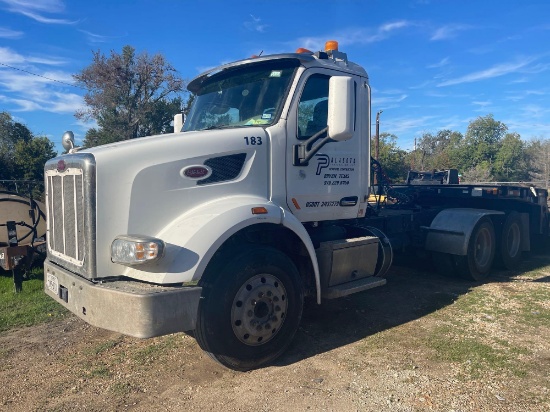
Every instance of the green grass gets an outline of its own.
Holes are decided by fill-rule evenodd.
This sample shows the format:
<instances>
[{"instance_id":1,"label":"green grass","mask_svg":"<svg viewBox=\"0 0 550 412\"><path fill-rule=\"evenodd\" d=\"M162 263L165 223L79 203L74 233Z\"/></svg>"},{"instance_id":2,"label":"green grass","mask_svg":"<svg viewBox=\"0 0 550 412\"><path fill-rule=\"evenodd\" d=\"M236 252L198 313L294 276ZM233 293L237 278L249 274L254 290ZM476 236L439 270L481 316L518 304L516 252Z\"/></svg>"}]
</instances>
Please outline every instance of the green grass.
<instances>
[{"instance_id":1,"label":"green grass","mask_svg":"<svg viewBox=\"0 0 550 412\"><path fill-rule=\"evenodd\" d=\"M118 382L114 383L111 387L111 390L115 395L123 397L128 395L132 393L141 392L140 388L129 381L126 381L122 382Z\"/></svg>"},{"instance_id":2,"label":"green grass","mask_svg":"<svg viewBox=\"0 0 550 412\"><path fill-rule=\"evenodd\" d=\"M519 377L525 376L525 367L517 359L517 355L527 352L521 348L514 348L507 342L501 340L498 345L490 345L481 341L481 339L459 336L456 333L456 329L447 327L440 327L425 337L425 345L434 350L436 359L442 361L462 364L472 377L476 377L489 370L501 372L508 372L513 375Z\"/></svg>"},{"instance_id":3,"label":"green grass","mask_svg":"<svg viewBox=\"0 0 550 412\"><path fill-rule=\"evenodd\" d=\"M140 364L147 364L152 362L156 360L163 355L173 349L178 345L179 341L177 337L172 335L157 341L143 348L138 351L133 355L133 359Z\"/></svg>"},{"instance_id":4,"label":"green grass","mask_svg":"<svg viewBox=\"0 0 550 412\"><path fill-rule=\"evenodd\" d=\"M89 377L94 378L94 377L105 378L111 377L112 375L111 371L109 369L106 365L99 365L91 370L90 373Z\"/></svg>"},{"instance_id":5,"label":"green grass","mask_svg":"<svg viewBox=\"0 0 550 412\"><path fill-rule=\"evenodd\" d=\"M50 321L64 316L68 311L45 294L43 290L43 268L33 268L29 274L28 279L23 282L23 290L19 293L14 293L14 288L13 279L10 272L0 271L0 332L6 331L13 328L33 325Z\"/></svg>"},{"instance_id":6,"label":"green grass","mask_svg":"<svg viewBox=\"0 0 550 412\"><path fill-rule=\"evenodd\" d=\"M102 342L95 346L87 350L86 353L92 355L96 356L104 352L106 352L115 347L121 342L122 338L123 337L119 337L119 338Z\"/></svg>"}]
</instances>

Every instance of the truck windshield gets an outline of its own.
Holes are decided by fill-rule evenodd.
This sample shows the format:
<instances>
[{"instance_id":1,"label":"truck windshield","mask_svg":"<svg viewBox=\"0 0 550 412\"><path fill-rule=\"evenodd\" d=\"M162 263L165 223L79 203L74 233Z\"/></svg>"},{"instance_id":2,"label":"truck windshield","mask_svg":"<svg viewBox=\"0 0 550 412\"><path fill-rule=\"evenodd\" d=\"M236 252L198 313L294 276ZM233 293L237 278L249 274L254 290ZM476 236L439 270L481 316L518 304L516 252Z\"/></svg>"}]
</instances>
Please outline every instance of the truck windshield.
<instances>
[{"instance_id":1,"label":"truck windshield","mask_svg":"<svg viewBox=\"0 0 550 412\"><path fill-rule=\"evenodd\" d=\"M191 110L184 124L183 131L191 131L221 128L259 126L267 126L275 123L280 113L298 61L289 59L251 64L228 69L214 75L204 81L196 92L196 96Z\"/></svg>"}]
</instances>

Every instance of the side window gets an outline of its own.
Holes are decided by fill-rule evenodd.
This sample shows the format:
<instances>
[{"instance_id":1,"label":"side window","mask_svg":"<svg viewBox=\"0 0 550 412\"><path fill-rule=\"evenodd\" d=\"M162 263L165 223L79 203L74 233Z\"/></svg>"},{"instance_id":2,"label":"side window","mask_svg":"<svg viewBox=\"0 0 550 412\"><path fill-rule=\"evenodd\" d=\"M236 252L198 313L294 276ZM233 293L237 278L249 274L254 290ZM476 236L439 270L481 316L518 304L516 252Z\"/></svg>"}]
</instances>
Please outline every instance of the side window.
<instances>
[{"instance_id":1,"label":"side window","mask_svg":"<svg viewBox=\"0 0 550 412\"><path fill-rule=\"evenodd\" d=\"M323 129L327 127L328 102L329 84L329 76L318 74L314 74L307 80L300 99L298 110L298 129L297 133L298 139L306 139Z\"/></svg>"}]
</instances>

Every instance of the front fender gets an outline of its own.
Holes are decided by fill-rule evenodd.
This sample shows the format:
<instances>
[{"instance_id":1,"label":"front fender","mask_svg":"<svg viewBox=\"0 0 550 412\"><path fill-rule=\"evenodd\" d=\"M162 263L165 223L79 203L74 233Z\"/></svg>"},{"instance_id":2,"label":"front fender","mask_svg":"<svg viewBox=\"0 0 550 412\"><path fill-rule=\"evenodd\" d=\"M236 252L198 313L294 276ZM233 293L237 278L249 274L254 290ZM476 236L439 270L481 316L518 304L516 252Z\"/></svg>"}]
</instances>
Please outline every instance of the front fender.
<instances>
[{"instance_id":1,"label":"front fender","mask_svg":"<svg viewBox=\"0 0 550 412\"><path fill-rule=\"evenodd\" d=\"M281 209L283 213L283 225L295 233L300 238L307 250L313 267L316 286L317 303L321 305L321 291L319 267L315 250L310 237L302 223L291 213L283 209Z\"/></svg>"},{"instance_id":2,"label":"front fender","mask_svg":"<svg viewBox=\"0 0 550 412\"><path fill-rule=\"evenodd\" d=\"M123 275L149 282L162 284L171 283L180 283L199 280L212 257L225 241L240 230L249 226L268 223L282 225L296 234L305 246L312 264L316 284L317 302L321 304L321 291L319 270L315 250L308 233L301 222L294 215L278 206L261 198L240 196L221 199L199 207L186 213L158 233L157 237L166 243L165 255L157 261L141 266L129 267ZM266 207L267 214L252 214L252 207Z\"/></svg>"},{"instance_id":3,"label":"front fender","mask_svg":"<svg viewBox=\"0 0 550 412\"><path fill-rule=\"evenodd\" d=\"M235 196L214 201L200 206L187 212L161 230L156 236L165 242L166 246L164 257L154 262L138 266L129 267L123 275L149 282L164 284L169 283L180 283L198 280L215 252L228 238L241 229L248 226L261 223L281 224L283 215L280 207L263 198L240 196ZM252 214L252 207L263 207L267 210L267 214Z\"/></svg>"}]
</instances>

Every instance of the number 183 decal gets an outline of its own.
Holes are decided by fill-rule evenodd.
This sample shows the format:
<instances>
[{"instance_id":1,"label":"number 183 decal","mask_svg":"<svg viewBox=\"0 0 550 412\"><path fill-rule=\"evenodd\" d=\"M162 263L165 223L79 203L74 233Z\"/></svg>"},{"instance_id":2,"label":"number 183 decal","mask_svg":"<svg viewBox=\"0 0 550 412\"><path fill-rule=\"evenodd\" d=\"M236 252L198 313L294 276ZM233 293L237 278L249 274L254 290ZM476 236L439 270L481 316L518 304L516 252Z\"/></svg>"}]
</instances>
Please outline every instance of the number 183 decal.
<instances>
[{"instance_id":1,"label":"number 183 decal","mask_svg":"<svg viewBox=\"0 0 550 412\"><path fill-rule=\"evenodd\" d=\"M262 137L258 136L256 137L252 136L250 137L246 136L244 138L246 145L261 145L263 144L262 139Z\"/></svg>"}]
</instances>

